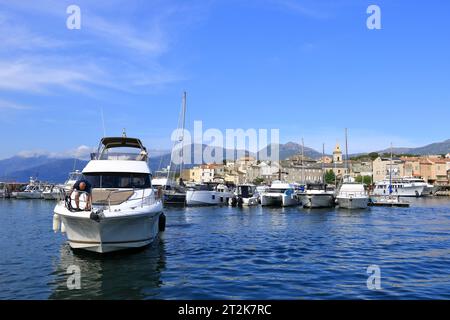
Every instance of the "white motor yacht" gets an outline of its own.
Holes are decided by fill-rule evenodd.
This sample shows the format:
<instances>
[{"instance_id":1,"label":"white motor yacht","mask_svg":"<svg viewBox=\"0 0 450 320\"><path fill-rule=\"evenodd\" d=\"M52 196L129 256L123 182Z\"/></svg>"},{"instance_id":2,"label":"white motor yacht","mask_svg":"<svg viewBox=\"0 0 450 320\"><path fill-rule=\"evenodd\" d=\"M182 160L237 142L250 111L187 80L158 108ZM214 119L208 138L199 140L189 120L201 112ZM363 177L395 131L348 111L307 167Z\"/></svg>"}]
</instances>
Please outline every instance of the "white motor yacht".
<instances>
[{"instance_id":1,"label":"white motor yacht","mask_svg":"<svg viewBox=\"0 0 450 320\"><path fill-rule=\"evenodd\" d=\"M431 194L432 186L430 187L423 179L410 177L392 177L391 180L388 176L386 179L379 181L375 183L375 187L373 191L373 195L378 196L383 196L390 195L402 197L418 197ZM389 190L391 186L392 190Z\"/></svg>"},{"instance_id":2,"label":"white motor yacht","mask_svg":"<svg viewBox=\"0 0 450 320\"><path fill-rule=\"evenodd\" d=\"M43 190L41 183L39 181L32 177L30 177L30 181L29 183L23 191L20 191L15 193L15 197L18 199L41 199Z\"/></svg>"},{"instance_id":3,"label":"white motor yacht","mask_svg":"<svg viewBox=\"0 0 450 320\"><path fill-rule=\"evenodd\" d=\"M237 185L234 195L234 196L230 201L230 205L235 206L254 206L259 204L259 194L257 190L255 185L251 184L240 184L242 185Z\"/></svg>"},{"instance_id":4,"label":"white motor yacht","mask_svg":"<svg viewBox=\"0 0 450 320\"><path fill-rule=\"evenodd\" d=\"M294 186L288 183L284 183L280 181L274 181L270 188L266 189L266 191L262 193L260 197L262 206L280 206L285 207L298 205L300 202L296 194Z\"/></svg>"},{"instance_id":5,"label":"white motor yacht","mask_svg":"<svg viewBox=\"0 0 450 320\"><path fill-rule=\"evenodd\" d=\"M221 205L228 205L229 201L234 195L230 188L224 184L220 183L204 183L206 184L201 184L189 187L186 191L186 205L191 206Z\"/></svg>"},{"instance_id":6,"label":"white motor yacht","mask_svg":"<svg viewBox=\"0 0 450 320\"><path fill-rule=\"evenodd\" d=\"M369 196L364 186L364 184L360 183L356 183L354 179L348 176L349 177L344 177L344 181L341 185L339 189L338 193L336 197L338 204L340 208L351 209L367 209L369 201Z\"/></svg>"},{"instance_id":7,"label":"white motor yacht","mask_svg":"<svg viewBox=\"0 0 450 320\"><path fill-rule=\"evenodd\" d=\"M62 191L64 187L56 185L47 185L49 186L45 187L43 193L42 191L42 195L43 199L48 200L57 200L60 198Z\"/></svg>"},{"instance_id":8,"label":"white motor yacht","mask_svg":"<svg viewBox=\"0 0 450 320\"><path fill-rule=\"evenodd\" d=\"M80 195L80 211L75 208L74 194L55 206L54 229L58 230L58 222L61 221L61 231L66 231L69 245L75 249L83 249L95 252L102 253L146 246L154 240L160 231L164 231L165 225L165 217L162 212L162 203L153 190L151 184L151 173L147 163L147 151L139 139L123 137L108 137L102 139L97 153L92 155L92 159L82 171L83 178L91 184L92 190L92 207L87 209L86 194ZM132 152L113 152L120 149L132 150Z\"/></svg>"},{"instance_id":9,"label":"white motor yacht","mask_svg":"<svg viewBox=\"0 0 450 320\"><path fill-rule=\"evenodd\" d=\"M335 194L334 189L328 188L326 184L318 183L316 184L307 184L304 189L303 192L299 193L299 196L303 207L308 208L320 208L333 207L335 204Z\"/></svg>"}]
</instances>

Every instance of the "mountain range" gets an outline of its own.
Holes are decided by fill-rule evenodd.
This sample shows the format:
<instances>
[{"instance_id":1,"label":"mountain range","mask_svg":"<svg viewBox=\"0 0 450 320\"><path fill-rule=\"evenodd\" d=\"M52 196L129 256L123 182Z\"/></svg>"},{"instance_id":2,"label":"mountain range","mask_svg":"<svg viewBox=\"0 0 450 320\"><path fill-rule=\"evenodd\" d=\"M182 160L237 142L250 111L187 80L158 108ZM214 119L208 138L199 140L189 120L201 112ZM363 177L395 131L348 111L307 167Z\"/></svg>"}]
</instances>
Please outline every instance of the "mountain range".
<instances>
[{"instance_id":1,"label":"mountain range","mask_svg":"<svg viewBox=\"0 0 450 320\"><path fill-rule=\"evenodd\" d=\"M67 158L61 159L43 155L39 156L16 156L6 159L0 160L0 181L10 181L27 182L31 176L36 177L40 180L51 182L59 183L63 182L67 179L68 173L75 169L82 170L88 161L71 158ZM442 142L430 144L422 147L414 148L393 148L394 154L412 154L416 155L439 154L446 154L450 152L450 139ZM149 157L149 165L152 171L157 171L168 166L171 158L170 151L165 151ZM301 153L301 145L293 142L278 145L279 151L279 158L282 160ZM321 158L321 153L309 147L304 146L304 152L305 156L315 159ZM258 152L259 159L264 159L260 156L268 154L270 157L270 150L277 145L270 145ZM207 146L202 144L201 148L197 145L190 145L192 155L200 150L204 151ZM227 150L222 148L218 148L219 155L217 156L218 160L226 159ZM255 154L247 151L242 151L239 153L255 157ZM390 148L376 152L380 154L390 153ZM232 151L235 159L238 155L238 151ZM194 166L189 164L183 166L187 168Z\"/></svg>"}]
</instances>

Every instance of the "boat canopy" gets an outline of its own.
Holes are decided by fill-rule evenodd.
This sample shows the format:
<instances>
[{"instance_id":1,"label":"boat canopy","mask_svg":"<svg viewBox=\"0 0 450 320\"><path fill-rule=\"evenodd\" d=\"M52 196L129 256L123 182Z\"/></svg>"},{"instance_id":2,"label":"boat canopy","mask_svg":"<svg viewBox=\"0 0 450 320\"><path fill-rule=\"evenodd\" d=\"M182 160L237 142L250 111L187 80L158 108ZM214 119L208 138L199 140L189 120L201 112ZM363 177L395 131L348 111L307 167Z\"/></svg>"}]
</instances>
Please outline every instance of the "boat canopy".
<instances>
[{"instance_id":1,"label":"boat canopy","mask_svg":"<svg viewBox=\"0 0 450 320\"><path fill-rule=\"evenodd\" d=\"M136 138L120 137L106 137L102 138L100 143L107 149L111 148L124 147L137 148L142 150L146 150L146 149L142 144L140 140Z\"/></svg>"},{"instance_id":2,"label":"boat canopy","mask_svg":"<svg viewBox=\"0 0 450 320\"><path fill-rule=\"evenodd\" d=\"M140 140L136 138L120 137L105 137L101 139L97 152L91 154L91 160L133 160L148 161L148 154L146 149ZM113 152L109 151L112 149L120 149ZM136 153L136 149L141 150Z\"/></svg>"}]
</instances>

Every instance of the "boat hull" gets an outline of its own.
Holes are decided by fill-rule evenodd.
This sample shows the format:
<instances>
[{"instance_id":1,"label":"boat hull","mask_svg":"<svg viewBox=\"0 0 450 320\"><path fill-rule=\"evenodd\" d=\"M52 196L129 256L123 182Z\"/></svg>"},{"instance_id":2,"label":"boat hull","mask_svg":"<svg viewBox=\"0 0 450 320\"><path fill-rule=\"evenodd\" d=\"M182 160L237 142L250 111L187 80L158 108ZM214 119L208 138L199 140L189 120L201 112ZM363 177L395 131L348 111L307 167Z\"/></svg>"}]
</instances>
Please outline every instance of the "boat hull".
<instances>
[{"instance_id":1,"label":"boat hull","mask_svg":"<svg viewBox=\"0 0 450 320\"><path fill-rule=\"evenodd\" d=\"M42 193L38 192L17 192L16 194L16 198L19 199L41 199L42 197Z\"/></svg>"},{"instance_id":2,"label":"boat hull","mask_svg":"<svg viewBox=\"0 0 450 320\"><path fill-rule=\"evenodd\" d=\"M46 200L57 200L59 196L59 194L57 193L48 193L44 192L43 194L42 192L42 198Z\"/></svg>"},{"instance_id":3,"label":"boat hull","mask_svg":"<svg viewBox=\"0 0 450 320\"><path fill-rule=\"evenodd\" d=\"M124 210L117 214L114 212L107 212L97 221L90 218L90 212L71 212L67 210L63 204L58 204L55 209L55 213L59 215L64 225L70 247L74 249L81 249L93 252L104 253L122 250L142 247L148 245L154 241L159 232L159 219L162 213L162 203L158 203L147 207L134 209L133 212Z\"/></svg>"},{"instance_id":4,"label":"boat hull","mask_svg":"<svg viewBox=\"0 0 450 320\"><path fill-rule=\"evenodd\" d=\"M308 208L320 208L333 207L335 203L335 199L333 195L329 194L318 194L314 195L305 195L301 196L301 200L303 207Z\"/></svg>"},{"instance_id":5,"label":"boat hull","mask_svg":"<svg viewBox=\"0 0 450 320\"><path fill-rule=\"evenodd\" d=\"M207 191L199 190L188 190L186 193L186 205L191 206L197 206L220 205L226 205L229 203L229 199L233 197L233 194L228 192Z\"/></svg>"},{"instance_id":6,"label":"boat hull","mask_svg":"<svg viewBox=\"0 0 450 320\"><path fill-rule=\"evenodd\" d=\"M410 187L396 188L398 189L394 188L393 187L391 195L393 196L400 197L418 197L422 196L427 195L427 191L428 192L424 186L408 186ZM385 196L389 195L389 190L388 188L384 189L381 189L375 188L373 194L376 196Z\"/></svg>"},{"instance_id":7,"label":"boat hull","mask_svg":"<svg viewBox=\"0 0 450 320\"><path fill-rule=\"evenodd\" d=\"M164 205L167 206L185 206L186 204L186 194L184 193L164 193Z\"/></svg>"},{"instance_id":8,"label":"boat hull","mask_svg":"<svg viewBox=\"0 0 450 320\"><path fill-rule=\"evenodd\" d=\"M349 209L364 209L368 208L369 198L367 197L337 197L337 201L340 208Z\"/></svg>"},{"instance_id":9,"label":"boat hull","mask_svg":"<svg viewBox=\"0 0 450 320\"><path fill-rule=\"evenodd\" d=\"M264 206L279 206L284 207L295 206L299 204L299 202L294 195L275 195L267 194L261 196L261 205Z\"/></svg>"}]
</instances>

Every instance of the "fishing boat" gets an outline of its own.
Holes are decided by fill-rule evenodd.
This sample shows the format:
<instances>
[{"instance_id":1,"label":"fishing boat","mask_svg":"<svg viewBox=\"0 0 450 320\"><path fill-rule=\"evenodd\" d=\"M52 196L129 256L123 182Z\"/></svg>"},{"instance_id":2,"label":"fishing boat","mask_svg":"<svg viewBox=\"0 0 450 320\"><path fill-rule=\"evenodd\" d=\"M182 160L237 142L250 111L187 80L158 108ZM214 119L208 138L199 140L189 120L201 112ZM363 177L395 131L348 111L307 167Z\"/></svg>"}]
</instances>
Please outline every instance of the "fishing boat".
<instances>
[{"instance_id":1,"label":"fishing boat","mask_svg":"<svg viewBox=\"0 0 450 320\"><path fill-rule=\"evenodd\" d=\"M260 197L262 206L278 206L285 207L299 205L300 201L297 196L295 190L294 186L288 183L282 182L278 180L272 183L270 187L263 193L262 193Z\"/></svg>"},{"instance_id":2,"label":"fishing boat","mask_svg":"<svg viewBox=\"0 0 450 320\"><path fill-rule=\"evenodd\" d=\"M61 231L66 232L69 244L74 249L82 249L99 253L103 253L145 246L153 242L159 232L165 230L165 218L161 201L151 186L151 172L148 165L148 152L139 139L126 137L125 132L122 137L106 137L101 140L97 153L92 154L90 160L82 172L83 178L91 184L92 205L89 209L86 193L80 196L80 208L75 208L74 195L67 195L64 201L60 201L55 205L53 227L56 232L61 226Z\"/></svg>"},{"instance_id":3,"label":"fishing boat","mask_svg":"<svg viewBox=\"0 0 450 320\"><path fill-rule=\"evenodd\" d=\"M25 188L24 190L15 193L15 197L18 199L41 199L42 197L43 187L40 181L33 177L30 177L30 179L29 183Z\"/></svg>"}]
</instances>

